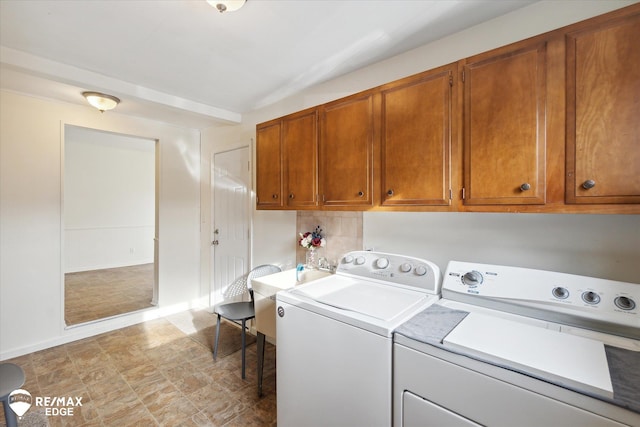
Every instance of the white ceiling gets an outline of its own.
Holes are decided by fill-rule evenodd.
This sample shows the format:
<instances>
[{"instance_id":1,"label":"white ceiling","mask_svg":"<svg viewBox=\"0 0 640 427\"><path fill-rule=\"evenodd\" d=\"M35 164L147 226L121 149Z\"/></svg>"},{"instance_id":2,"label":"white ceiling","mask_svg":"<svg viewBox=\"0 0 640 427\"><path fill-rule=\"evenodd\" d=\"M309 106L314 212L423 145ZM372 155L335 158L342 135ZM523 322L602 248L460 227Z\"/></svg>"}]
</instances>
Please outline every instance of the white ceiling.
<instances>
[{"instance_id":1,"label":"white ceiling","mask_svg":"<svg viewBox=\"0 0 640 427\"><path fill-rule=\"evenodd\" d=\"M202 128L218 124L240 122L242 114L271 104L306 88L412 49L534 2L530 0L439 0L250 0L238 11L221 14L203 0L55 0L0 0L0 87L63 101L85 104L80 92L87 90L105 91L122 99L118 112L160 120L183 126Z\"/></svg>"}]
</instances>

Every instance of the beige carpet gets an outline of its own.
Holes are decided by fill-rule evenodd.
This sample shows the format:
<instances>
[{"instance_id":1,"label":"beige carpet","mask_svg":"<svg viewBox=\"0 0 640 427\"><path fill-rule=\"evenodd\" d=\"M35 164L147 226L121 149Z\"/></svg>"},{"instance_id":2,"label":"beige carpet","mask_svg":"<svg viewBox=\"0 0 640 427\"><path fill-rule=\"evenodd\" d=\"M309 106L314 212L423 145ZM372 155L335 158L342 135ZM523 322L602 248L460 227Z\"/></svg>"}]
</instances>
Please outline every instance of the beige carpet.
<instances>
[{"instance_id":1,"label":"beige carpet","mask_svg":"<svg viewBox=\"0 0 640 427\"><path fill-rule=\"evenodd\" d=\"M48 418L45 414L45 409L41 407L32 406L24 415L23 417L18 419L18 427L47 427L50 425L48 419ZM6 423L4 413L0 408L0 427L6 427Z\"/></svg>"}]
</instances>

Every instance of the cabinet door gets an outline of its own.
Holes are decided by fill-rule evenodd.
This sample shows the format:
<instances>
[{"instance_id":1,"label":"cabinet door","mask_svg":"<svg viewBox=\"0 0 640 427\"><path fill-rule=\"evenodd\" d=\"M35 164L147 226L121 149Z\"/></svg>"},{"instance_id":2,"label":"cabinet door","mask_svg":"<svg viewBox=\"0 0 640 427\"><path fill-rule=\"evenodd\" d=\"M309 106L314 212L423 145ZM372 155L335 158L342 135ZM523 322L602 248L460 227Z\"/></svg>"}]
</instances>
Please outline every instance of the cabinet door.
<instances>
[{"instance_id":1,"label":"cabinet door","mask_svg":"<svg viewBox=\"0 0 640 427\"><path fill-rule=\"evenodd\" d=\"M283 119L283 153L285 193L287 206L293 208L317 205L317 148L317 109L306 111L288 116Z\"/></svg>"},{"instance_id":2,"label":"cabinet door","mask_svg":"<svg viewBox=\"0 0 640 427\"><path fill-rule=\"evenodd\" d=\"M321 191L323 198L322 203L326 206L369 206L373 204L373 193L374 105L374 95L370 93L351 97L323 106L321 117L320 159L321 163L320 173L322 186Z\"/></svg>"},{"instance_id":3,"label":"cabinet door","mask_svg":"<svg viewBox=\"0 0 640 427\"><path fill-rule=\"evenodd\" d=\"M472 58L464 68L464 205L541 204L545 203L546 87L546 43L529 46L517 45L511 50Z\"/></svg>"},{"instance_id":4,"label":"cabinet door","mask_svg":"<svg viewBox=\"0 0 640 427\"><path fill-rule=\"evenodd\" d=\"M382 205L448 205L450 201L450 164L452 85L454 71L450 67L403 80L382 89L381 168Z\"/></svg>"},{"instance_id":5,"label":"cabinet door","mask_svg":"<svg viewBox=\"0 0 640 427\"><path fill-rule=\"evenodd\" d=\"M635 15L594 26L567 36L567 157L566 202L571 203L640 203L640 13Z\"/></svg>"},{"instance_id":6,"label":"cabinet door","mask_svg":"<svg viewBox=\"0 0 640 427\"><path fill-rule=\"evenodd\" d=\"M281 145L281 120L264 123L257 126L256 133L256 187L257 208L279 208L283 206L281 194L282 180Z\"/></svg>"}]
</instances>

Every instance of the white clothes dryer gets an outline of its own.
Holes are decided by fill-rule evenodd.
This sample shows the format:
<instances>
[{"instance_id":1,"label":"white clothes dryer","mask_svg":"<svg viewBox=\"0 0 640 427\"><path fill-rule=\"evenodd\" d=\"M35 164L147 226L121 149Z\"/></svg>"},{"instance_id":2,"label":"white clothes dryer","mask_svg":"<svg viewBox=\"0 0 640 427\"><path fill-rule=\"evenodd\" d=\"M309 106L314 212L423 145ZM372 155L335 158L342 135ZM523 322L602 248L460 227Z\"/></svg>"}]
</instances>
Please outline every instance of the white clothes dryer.
<instances>
[{"instance_id":1,"label":"white clothes dryer","mask_svg":"<svg viewBox=\"0 0 640 427\"><path fill-rule=\"evenodd\" d=\"M439 426L512 426L527 427L550 426L580 427L591 426L640 426L640 285L542 270L451 261L443 278L442 299L396 329L394 351L394 427Z\"/></svg>"}]
</instances>

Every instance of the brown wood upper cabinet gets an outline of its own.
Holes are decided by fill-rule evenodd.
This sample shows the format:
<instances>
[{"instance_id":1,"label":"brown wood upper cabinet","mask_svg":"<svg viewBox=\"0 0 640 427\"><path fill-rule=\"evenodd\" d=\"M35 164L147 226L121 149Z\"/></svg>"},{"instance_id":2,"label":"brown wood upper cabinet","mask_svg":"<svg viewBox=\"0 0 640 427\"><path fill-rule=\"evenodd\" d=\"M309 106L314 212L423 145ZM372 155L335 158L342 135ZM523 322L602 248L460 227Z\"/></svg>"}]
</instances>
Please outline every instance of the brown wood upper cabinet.
<instances>
[{"instance_id":1,"label":"brown wood upper cabinet","mask_svg":"<svg viewBox=\"0 0 640 427\"><path fill-rule=\"evenodd\" d=\"M284 171L284 186L286 194L286 202L284 202L288 207L295 208L313 207L318 205L318 190L317 185L318 181L317 132L317 109L315 108L290 115L283 118L283 134L282 139Z\"/></svg>"},{"instance_id":2,"label":"brown wood upper cabinet","mask_svg":"<svg viewBox=\"0 0 640 427\"><path fill-rule=\"evenodd\" d=\"M520 205L545 203L546 87L546 43L537 42L533 44L524 42L516 44L468 59L463 67L464 101L463 137L464 163L464 205Z\"/></svg>"},{"instance_id":3,"label":"brown wood upper cabinet","mask_svg":"<svg viewBox=\"0 0 640 427\"><path fill-rule=\"evenodd\" d=\"M640 209L640 13L640 3L496 49L287 116L257 125L257 209L376 209L430 211L638 213Z\"/></svg>"},{"instance_id":4,"label":"brown wood upper cabinet","mask_svg":"<svg viewBox=\"0 0 640 427\"><path fill-rule=\"evenodd\" d=\"M281 156L282 150L281 145L282 121L278 119L257 125L256 132L256 202L258 208L267 209L275 209L282 208L283 204L282 191L282 161Z\"/></svg>"},{"instance_id":5,"label":"brown wood upper cabinet","mask_svg":"<svg viewBox=\"0 0 640 427\"><path fill-rule=\"evenodd\" d=\"M596 21L594 25L566 35L567 57L567 77L566 88L567 110L566 124L567 134L566 179L566 203L640 203L640 11L634 14L604 22Z\"/></svg>"},{"instance_id":6,"label":"brown wood upper cabinet","mask_svg":"<svg viewBox=\"0 0 640 427\"><path fill-rule=\"evenodd\" d=\"M317 182L317 108L312 108L261 124L257 125L256 149L257 165L256 169L257 197L257 207L263 209L274 209L291 208L300 209L317 206L318 199Z\"/></svg>"},{"instance_id":7,"label":"brown wood upper cabinet","mask_svg":"<svg viewBox=\"0 0 640 427\"><path fill-rule=\"evenodd\" d=\"M376 100L379 99L372 90L345 98L320 106L320 138L319 143L320 185L321 203L325 206L348 206L356 208L372 206L374 202L373 185L375 126Z\"/></svg>"},{"instance_id":8,"label":"brown wood upper cabinet","mask_svg":"<svg viewBox=\"0 0 640 427\"><path fill-rule=\"evenodd\" d=\"M451 201L450 165L452 113L452 88L454 76L458 74L456 64L410 77L381 87L381 107L382 113L381 136L381 202L383 206L392 206L449 205Z\"/></svg>"}]
</instances>

